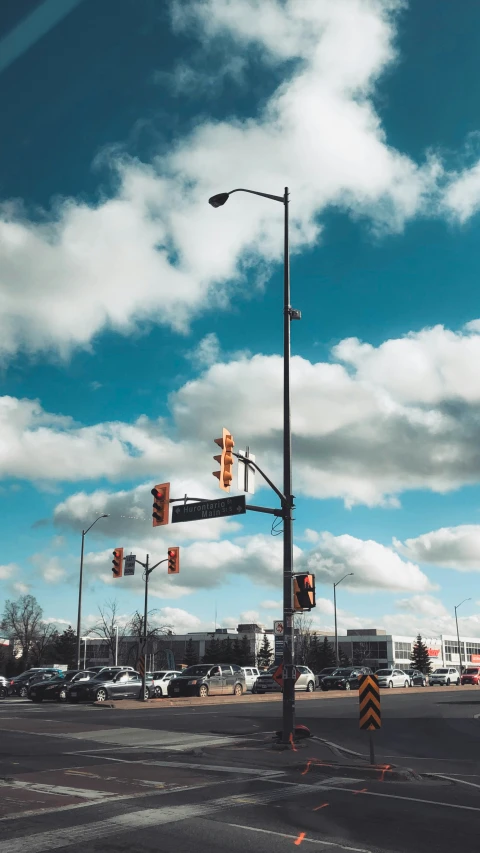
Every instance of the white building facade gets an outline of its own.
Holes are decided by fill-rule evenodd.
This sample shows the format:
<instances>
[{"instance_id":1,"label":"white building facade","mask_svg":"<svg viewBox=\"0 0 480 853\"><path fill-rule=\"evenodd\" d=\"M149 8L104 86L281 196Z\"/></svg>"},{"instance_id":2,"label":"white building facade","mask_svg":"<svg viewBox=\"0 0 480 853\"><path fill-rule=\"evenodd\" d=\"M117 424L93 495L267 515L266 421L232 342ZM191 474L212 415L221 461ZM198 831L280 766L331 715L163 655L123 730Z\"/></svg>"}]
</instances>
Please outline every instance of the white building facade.
<instances>
[{"instance_id":1,"label":"white building facade","mask_svg":"<svg viewBox=\"0 0 480 853\"><path fill-rule=\"evenodd\" d=\"M347 634L338 637L339 647L353 663L369 666L373 669L381 667L393 667L404 668L410 665L412 649L417 637L388 634L382 629L353 629L347 630ZM457 636L440 634L435 637L422 637L423 641L428 648L430 661L432 668L450 665L460 667L460 663L464 665L480 665L480 638L460 637L460 653Z\"/></svg>"}]
</instances>

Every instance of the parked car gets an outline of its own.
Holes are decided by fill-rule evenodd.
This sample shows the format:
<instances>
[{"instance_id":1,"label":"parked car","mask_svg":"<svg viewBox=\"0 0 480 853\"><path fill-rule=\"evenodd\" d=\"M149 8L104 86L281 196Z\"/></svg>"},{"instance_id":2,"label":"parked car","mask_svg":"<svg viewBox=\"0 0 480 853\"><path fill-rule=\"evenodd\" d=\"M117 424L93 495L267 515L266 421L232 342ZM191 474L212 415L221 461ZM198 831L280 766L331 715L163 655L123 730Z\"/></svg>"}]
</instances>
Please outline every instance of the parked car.
<instances>
[{"instance_id":1,"label":"parked car","mask_svg":"<svg viewBox=\"0 0 480 853\"><path fill-rule=\"evenodd\" d=\"M8 690L8 681L6 677L0 675L0 699L2 699L6 698Z\"/></svg>"},{"instance_id":2,"label":"parked car","mask_svg":"<svg viewBox=\"0 0 480 853\"><path fill-rule=\"evenodd\" d=\"M426 687L428 683L428 677L423 673L419 670L410 668L403 670L409 677L411 686L419 686Z\"/></svg>"},{"instance_id":3,"label":"parked car","mask_svg":"<svg viewBox=\"0 0 480 853\"><path fill-rule=\"evenodd\" d=\"M75 683L87 681L94 677L94 673L87 671L72 671L65 672L65 677L59 678L54 678L45 681L35 680L28 690L28 696L32 702L38 703L47 700L61 702L67 702L67 689Z\"/></svg>"},{"instance_id":4,"label":"parked car","mask_svg":"<svg viewBox=\"0 0 480 853\"><path fill-rule=\"evenodd\" d=\"M327 667L322 669L319 673L315 675L315 682L316 682L315 686L320 689L322 681L325 677L331 675L335 672L338 667Z\"/></svg>"},{"instance_id":5,"label":"parked car","mask_svg":"<svg viewBox=\"0 0 480 853\"><path fill-rule=\"evenodd\" d=\"M241 667L242 670L245 676L246 690L251 692L255 683L260 674L258 667L250 666L252 667Z\"/></svg>"},{"instance_id":6,"label":"parked car","mask_svg":"<svg viewBox=\"0 0 480 853\"><path fill-rule=\"evenodd\" d=\"M464 671L461 676L461 685L465 684L480 685L480 667L467 667Z\"/></svg>"},{"instance_id":7,"label":"parked car","mask_svg":"<svg viewBox=\"0 0 480 853\"><path fill-rule=\"evenodd\" d=\"M168 697L190 696L194 695L204 697L211 695L218 695L233 694L240 697L246 690L245 676L241 667L235 664L197 664L189 667L168 684Z\"/></svg>"},{"instance_id":8,"label":"parked car","mask_svg":"<svg viewBox=\"0 0 480 853\"><path fill-rule=\"evenodd\" d=\"M392 688L397 687L403 687L407 688L411 686L410 677L405 671L395 668L390 668L386 669L379 669L375 674L378 679L379 686L382 687Z\"/></svg>"},{"instance_id":9,"label":"parked car","mask_svg":"<svg viewBox=\"0 0 480 853\"><path fill-rule=\"evenodd\" d=\"M274 680L273 675L278 667L274 667L271 671L262 674L258 677L252 690L253 693L260 694L268 692L280 692L283 688ZM302 691L313 692L315 688L315 675L311 669L302 665L297 665L296 669L301 673L295 684L295 691Z\"/></svg>"},{"instance_id":10,"label":"parked car","mask_svg":"<svg viewBox=\"0 0 480 853\"><path fill-rule=\"evenodd\" d=\"M7 691L8 695L17 695L23 698L27 698L29 688L33 683L41 681L47 681L57 676L57 671L51 670L36 670L32 671L27 671L11 679L8 684Z\"/></svg>"},{"instance_id":11,"label":"parked car","mask_svg":"<svg viewBox=\"0 0 480 853\"><path fill-rule=\"evenodd\" d=\"M359 688L359 680L362 675L372 674L372 670L368 667L342 667L337 669L330 675L324 677L321 683L321 690L326 691L332 689L339 689L350 690Z\"/></svg>"},{"instance_id":12,"label":"parked car","mask_svg":"<svg viewBox=\"0 0 480 853\"><path fill-rule=\"evenodd\" d=\"M67 692L67 697L69 702L88 701L95 701L102 702L110 698L115 699L124 699L129 698L140 699L142 695L142 680L138 673L131 670L115 671L109 675L102 673L86 682L74 682ZM145 695L149 699L153 691L153 682L151 688L147 682Z\"/></svg>"},{"instance_id":13,"label":"parked car","mask_svg":"<svg viewBox=\"0 0 480 853\"><path fill-rule=\"evenodd\" d=\"M86 668L90 672L94 672L98 674L108 671L113 672L126 671L124 670L135 672L135 669L131 666L113 665L111 666L103 665L101 666L95 666Z\"/></svg>"},{"instance_id":14,"label":"parked car","mask_svg":"<svg viewBox=\"0 0 480 853\"><path fill-rule=\"evenodd\" d=\"M449 667L437 668L429 677L429 682L430 686L434 686L436 684L443 686L450 686L452 683L460 686L460 676L458 670L454 667Z\"/></svg>"},{"instance_id":15,"label":"parked car","mask_svg":"<svg viewBox=\"0 0 480 853\"><path fill-rule=\"evenodd\" d=\"M158 697L166 696L168 691L168 686L172 678L174 678L182 674L182 671L162 670L160 671L155 671L151 673L147 673L152 679L154 690L154 695Z\"/></svg>"}]
</instances>

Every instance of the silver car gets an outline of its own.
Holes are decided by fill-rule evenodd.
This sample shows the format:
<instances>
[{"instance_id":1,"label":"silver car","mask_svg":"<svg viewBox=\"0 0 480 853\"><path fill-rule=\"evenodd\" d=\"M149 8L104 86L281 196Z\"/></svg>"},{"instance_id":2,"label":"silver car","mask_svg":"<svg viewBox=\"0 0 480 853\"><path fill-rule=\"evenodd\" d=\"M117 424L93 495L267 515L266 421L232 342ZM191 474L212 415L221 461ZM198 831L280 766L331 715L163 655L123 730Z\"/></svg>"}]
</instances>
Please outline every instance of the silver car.
<instances>
[{"instance_id":1,"label":"silver car","mask_svg":"<svg viewBox=\"0 0 480 853\"><path fill-rule=\"evenodd\" d=\"M379 686L391 688L398 687L403 687L407 688L411 686L411 680L409 675L405 671L394 668L387 669L379 669L375 674L378 679Z\"/></svg>"}]
</instances>

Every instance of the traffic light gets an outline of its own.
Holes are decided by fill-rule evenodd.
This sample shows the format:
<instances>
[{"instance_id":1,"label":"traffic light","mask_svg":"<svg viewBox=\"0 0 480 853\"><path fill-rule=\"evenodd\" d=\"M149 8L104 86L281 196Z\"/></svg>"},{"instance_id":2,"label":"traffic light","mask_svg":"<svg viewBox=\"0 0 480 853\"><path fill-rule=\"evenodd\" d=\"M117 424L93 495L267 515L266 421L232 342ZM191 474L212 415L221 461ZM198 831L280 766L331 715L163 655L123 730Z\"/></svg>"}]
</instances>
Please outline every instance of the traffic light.
<instances>
[{"instance_id":1,"label":"traffic light","mask_svg":"<svg viewBox=\"0 0 480 853\"><path fill-rule=\"evenodd\" d=\"M168 549L168 574L177 574L180 570L179 547L172 547Z\"/></svg>"},{"instance_id":2,"label":"traffic light","mask_svg":"<svg viewBox=\"0 0 480 853\"><path fill-rule=\"evenodd\" d=\"M170 483L157 484L151 491L154 498L152 514L152 525L154 527L168 524L169 520L169 501Z\"/></svg>"},{"instance_id":3,"label":"traffic light","mask_svg":"<svg viewBox=\"0 0 480 853\"><path fill-rule=\"evenodd\" d=\"M118 578L122 576L123 572L123 556L124 548L116 548L113 552L113 556L112 571L114 578Z\"/></svg>"},{"instance_id":4,"label":"traffic light","mask_svg":"<svg viewBox=\"0 0 480 853\"><path fill-rule=\"evenodd\" d=\"M316 606L315 595L315 575L311 574L294 575L294 610L297 611L310 610Z\"/></svg>"},{"instance_id":5,"label":"traffic light","mask_svg":"<svg viewBox=\"0 0 480 853\"><path fill-rule=\"evenodd\" d=\"M232 472L233 464L233 460L232 449L234 445L233 437L226 428L223 428L222 437L214 440L215 442L222 450L221 454L213 457L215 461L219 463L220 467L220 471L213 472L213 475L218 478L220 488L228 492L230 491L230 486L233 476Z\"/></svg>"}]
</instances>

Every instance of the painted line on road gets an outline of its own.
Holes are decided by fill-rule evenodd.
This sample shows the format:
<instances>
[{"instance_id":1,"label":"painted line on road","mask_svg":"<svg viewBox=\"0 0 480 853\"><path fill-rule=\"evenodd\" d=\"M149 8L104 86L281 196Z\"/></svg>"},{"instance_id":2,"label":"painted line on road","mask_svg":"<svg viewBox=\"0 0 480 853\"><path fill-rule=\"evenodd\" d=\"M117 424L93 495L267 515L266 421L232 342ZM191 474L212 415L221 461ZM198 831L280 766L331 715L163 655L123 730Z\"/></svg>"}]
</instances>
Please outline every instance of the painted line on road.
<instances>
[{"instance_id":1,"label":"painted line on road","mask_svg":"<svg viewBox=\"0 0 480 853\"><path fill-rule=\"evenodd\" d=\"M480 784L469 782L461 778L454 778L453 776L449 776L435 773L436 774L429 773L428 775L429 777L434 776L435 778L439 778L467 785L476 788L480 788Z\"/></svg>"},{"instance_id":2,"label":"painted line on road","mask_svg":"<svg viewBox=\"0 0 480 853\"><path fill-rule=\"evenodd\" d=\"M80 843L84 846L86 842L93 841L130 830L137 831L189 819L203 817L232 808L248 805L263 805L274 801L292 797L292 786L288 785L273 791L267 791L254 795L250 795L245 804L245 794L233 795L203 803L171 806L137 811L90 823L37 833L2 841L1 853L40 853L69 846ZM293 785L299 794L321 790L330 790L337 780L333 777L325 779L322 783L311 785L298 783Z\"/></svg>"},{"instance_id":3,"label":"painted line on road","mask_svg":"<svg viewBox=\"0 0 480 853\"><path fill-rule=\"evenodd\" d=\"M285 775L288 771L268 770L263 770L256 768L235 767L230 767L214 765L208 765L193 763L162 761L153 759L137 760L120 759L106 756L104 760L120 763L125 763L129 765L138 764L142 765L168 767L175 768L200 769L206 771L232 773L249 774L260 777L272 777ZM84 754L85 757L99 758L86 752ZM74 753L65 753L69 755Z\"/></svg>"},{"instance_id":4,"label":"painted line on road","mask_svg":"<svg viewBox=\"0 0 480 853\"><path fill-rule=\"evenodd\" d=\"M43 783L30 782L15 780L11 782L0 780L0 788L4 788L28 790L53 795L74 796L83 799L97 800L104 799L114 796L112 792L75 788L65 786L51 785Z\"/></svg>"},{"instance_id":5,"label":"painted line on road","mask_svg":"<svg viewBox=\"0 0 480 853\"><path fill-rule=\"evenodd\" d=\"M369 796L392 799L403 801L425 804L446 808L471 811L480 812L480 807L469 806L461 804L457 804L439 801L435 801L419 798L402 796L400 795L380 793L381 792L364 791L361 796ZM340 792L353 793L357 793L359 792L355 789L339 787L335 789Z\"/></svg>"},{"instance_id":6,"label":"painted line on road","mask_svg":"<svg viewBox=\"0 0 480 853\"><path fill-rule=\"evenodd\" d=\"M370 851L365 848L358 848L341 844L340 842L328 841L321 840L317 838L310 838L305 835L302 839L302 843L307 842L319 845L337 848L348 851L354 851L354 853L373 853ZM229 823L223 824L224 825L244 830L267 834L295 841L298 837L298 836L260 828Z\"/></svg>"}]
</instances>

